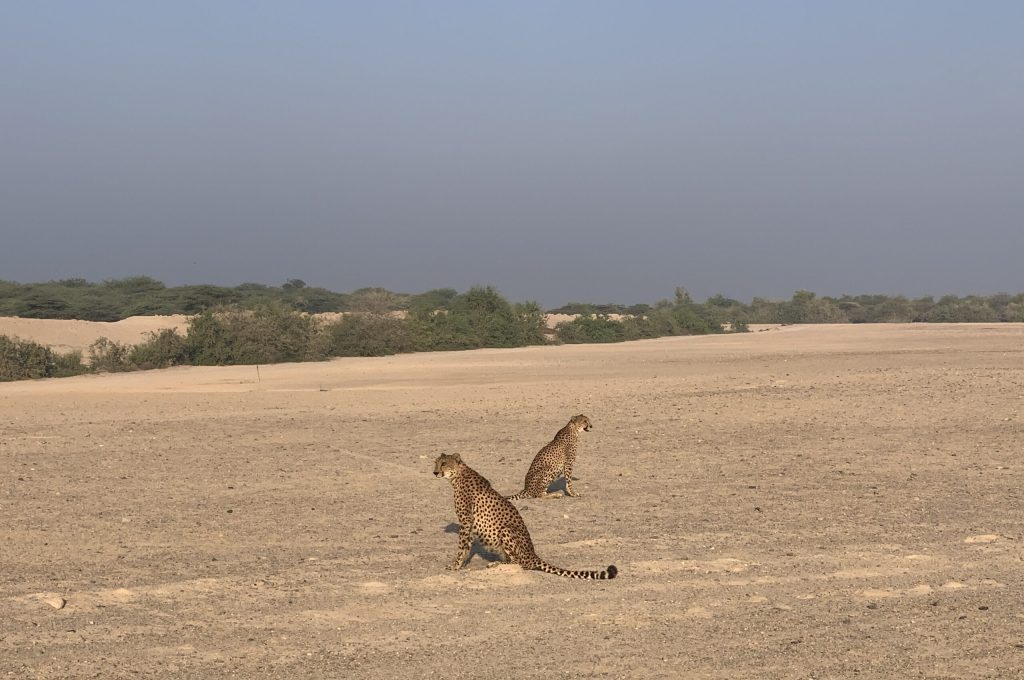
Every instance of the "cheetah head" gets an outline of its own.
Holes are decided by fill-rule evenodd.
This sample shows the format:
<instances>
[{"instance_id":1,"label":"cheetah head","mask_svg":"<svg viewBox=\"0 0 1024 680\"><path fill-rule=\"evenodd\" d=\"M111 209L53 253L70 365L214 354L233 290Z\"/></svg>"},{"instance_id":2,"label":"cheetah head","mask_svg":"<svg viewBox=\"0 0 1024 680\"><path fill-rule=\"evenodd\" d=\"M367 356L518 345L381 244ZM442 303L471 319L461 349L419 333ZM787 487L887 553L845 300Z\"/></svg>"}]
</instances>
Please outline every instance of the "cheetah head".
<instances>
[{"instance_id":1,"label":"cheetah head","mask_svg":"<svg viewBox=\"0 0 1024 680\"><path fill-rule=\"evenodd\" d=\"M580 414L573 417L570 422L573 423L578 431L589 431L592 429L592 425L588 417L582 414Z\"/></svg>"},{"instance_id":2,"label":"cheetah head","mask_svg":"<svg viewBox=\"0 0 1024 680\"><path fill-rule=\"evenodd\" d=\"M434 469L434 477L450 478L454 476L459 466L463 465L459 454L442 454L435 460Z\"/></svg>"}]
</instances>

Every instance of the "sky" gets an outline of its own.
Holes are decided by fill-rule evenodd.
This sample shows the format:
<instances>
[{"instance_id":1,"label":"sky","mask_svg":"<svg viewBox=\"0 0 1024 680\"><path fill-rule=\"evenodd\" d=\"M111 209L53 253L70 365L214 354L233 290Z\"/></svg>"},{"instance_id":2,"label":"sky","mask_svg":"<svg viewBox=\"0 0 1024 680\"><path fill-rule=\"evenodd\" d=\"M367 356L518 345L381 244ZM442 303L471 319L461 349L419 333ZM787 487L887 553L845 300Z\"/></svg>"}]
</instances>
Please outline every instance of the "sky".
<instances>
[{"instance_id":1,"label":"sky","mask_svg":"<svg viewBox=\"0 0 1024 680\"><path fill-rule=\"evenodd\" d=\"M823 295L879 293L915 296L1024 292L1024 3L1014 0L710 1L331 2L42 0L0 4L0 279L27 282L79 277L94 281L146 274L169 284L277 284L293 278L340 292L376 285L403 293L491 284L512 301L535 300L548 307L571 302L653 303L683 286L699 301L718 293L739 299L788 297L801 288Z\"/></svg>"}]
</instances>

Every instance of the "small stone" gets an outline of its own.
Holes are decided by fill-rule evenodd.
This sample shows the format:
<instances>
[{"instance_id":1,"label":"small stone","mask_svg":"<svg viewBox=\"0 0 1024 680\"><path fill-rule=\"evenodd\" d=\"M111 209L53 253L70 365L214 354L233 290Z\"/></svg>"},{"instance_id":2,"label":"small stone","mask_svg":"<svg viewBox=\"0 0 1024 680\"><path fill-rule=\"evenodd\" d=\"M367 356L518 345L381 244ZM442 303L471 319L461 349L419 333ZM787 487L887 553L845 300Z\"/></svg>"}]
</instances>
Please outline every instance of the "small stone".
<instances>
[{"instance_id":1,"label":"small stone","mask_svg":"<svg viewBox=\"0 0 1024 680\"><path fill-rule=\"evenodd\" d=\"M43 598L43 602L49 605L55 609L59 610L64 608L66 604L66 600L59 596L54 596L50 597Z\"/></svg>"}]
</instances>

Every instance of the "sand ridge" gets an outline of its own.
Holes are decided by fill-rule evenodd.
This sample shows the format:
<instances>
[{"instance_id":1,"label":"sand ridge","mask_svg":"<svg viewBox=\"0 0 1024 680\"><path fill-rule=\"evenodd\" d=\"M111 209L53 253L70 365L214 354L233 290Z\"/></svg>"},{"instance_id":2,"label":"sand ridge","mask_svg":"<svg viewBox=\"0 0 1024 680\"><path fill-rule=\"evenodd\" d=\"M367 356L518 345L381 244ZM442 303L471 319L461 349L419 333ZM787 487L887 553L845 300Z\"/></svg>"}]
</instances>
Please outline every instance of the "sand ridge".
<instances>
[{"instance_id":1,"label":"sand ridge","mask_svg":"<svg viewBox=\"0 0 1024 680\"><path fill-rule=\"evenodd\" d=\"M0 334L36 342L47 346L59 353L78 351L84 353L91 344L101 337L123 344L137 344L148 339L151 333L170 328L185 332L188 317L184 315L165 315L161 316L134 316L115 322L100 322L76 320L38 319L15 317L0 317Z\"/></svg>"}]
</instances>

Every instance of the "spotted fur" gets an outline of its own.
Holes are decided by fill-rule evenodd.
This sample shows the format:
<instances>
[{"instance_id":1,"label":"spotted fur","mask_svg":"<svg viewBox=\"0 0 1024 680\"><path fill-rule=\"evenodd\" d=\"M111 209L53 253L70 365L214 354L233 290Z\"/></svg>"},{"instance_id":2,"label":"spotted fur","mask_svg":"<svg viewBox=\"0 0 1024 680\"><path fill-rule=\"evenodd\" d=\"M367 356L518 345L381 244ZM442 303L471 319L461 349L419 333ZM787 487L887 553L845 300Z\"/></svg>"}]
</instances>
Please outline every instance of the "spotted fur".
<instances>
[{"instance_id":1,"label":"spotted fur","mask_svg":"<svg viewBox=\"0 0 1024 680\"><path fill-rule=\"evenodd\" d=\"M613 579L618 572L614 564L601 571L568 570L548 564L538 557L524 521L515 507L490 486L488 481L462 461L458 454L442 454L435 461L434 476L448 478L453 488L455 508L460 526L458 553L447 569L459 570L469 557L473 539L477 538L491 549L501 553L507 562L518 564L524 569L538 570L551 574L580 579Z\"/></svg>"},{"instance_id":2,"label":"spotted fur","mask_svg":"<svg viewBox=\"0 0 1024 680\"><path fill-rule=\"evenodd\" d=\"M518 493L507 497L510 500L545 497L550 484L560 477L564 477L566 490L569 496L578 497L582 494L575 492L572 485L572 470L577 452L579 433L592 430L592 424L587 416L581 414L572 417L568 423L557 432L553 440L542 448L535 456L526 475L524 489Z\"/></svg>"}]
</instances>

